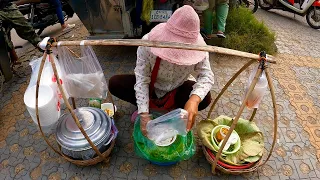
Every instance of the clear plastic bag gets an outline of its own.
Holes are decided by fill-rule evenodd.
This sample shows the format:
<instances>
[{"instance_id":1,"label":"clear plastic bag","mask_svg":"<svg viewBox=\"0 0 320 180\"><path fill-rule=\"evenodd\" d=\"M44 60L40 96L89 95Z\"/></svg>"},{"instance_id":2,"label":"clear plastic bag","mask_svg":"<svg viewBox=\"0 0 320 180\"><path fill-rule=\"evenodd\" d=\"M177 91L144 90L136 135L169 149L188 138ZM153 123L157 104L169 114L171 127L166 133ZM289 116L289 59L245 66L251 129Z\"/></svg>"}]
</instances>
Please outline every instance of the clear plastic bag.
<instances>
[{"instance_id":1,"label":"clear plastic bag","mask_svg":"<svg viewBox=\"0 0 320 180\"><path fill-rule=\"evenodd\" d=\"M265 72L263 71L254 89L250 95L249 96L248 100L245 102L247 107L251 109L256 108L258 108L266 92L268 87L268 83ZM253 79L258 69L258 66L253 69L253 70L250 74L248 81L248 84L246 90L246 94L251 83Z\"/></svg>"},{"instance_id":2,"label":"clear plastic bag","mask_svg":"<svg viewBox=\"0 0 320 180\"><path fill-rule=\"evenodd\" d=\"M168 139L169 139L176 136L176 135L180 135L184 136L187 135L186 126L187 126L188 112L182 109L176 109L151 121L148 122L146 128L147 128L148 138L153 141L157 144L160 144Z\"/></svg>"},{"instance_id":3,"label":"clear plastic bag","mask_svg":"<svg viewBox=\"0 0 320 180\"><path fill-rule=\"evenodd\" d=\"M186 160L192 157L196 153L196 148L194 138L191 130L184 136L180 135L176 135L172 140L172 142L166 145L160 146L156 145L155 142L144 136L141 131L140 126L140 116L138 116L135 122L133 135L135 151L137 155L150 161L155 164L160 165L171 165L176 163L180 161ZM152 115L154 117L160 117L162 114L154 112Z\"/></svg>"},{"instance_id":4,"label":"clear plastic bag","mask_svg":"<svg viewBox=\"0 0 320 180\"><path fill-rule=\"evenodd\" d=\"M65 74L66 88L68 92L71 97L84 98L106 98L107 88L107 84L105 79L104 74L97 58L91 46L81 46L81 57L79 58L74 57L66 47L58 46L58 50L61 67Z\"/></svg>"},{"instance_id":5,"label":"clear plastic bag","mask_svg":"<svg viewBox=\"0 0 320 180\"><path fill-rule=\"evenodd\" d=\"M51 87L55 94L56 98L57 98L59 103L62 104L64 103L62 96L62 94L59 89L56 80L57 80L54 74L50 60L51 60L49 55L48 55L45 62L41 76L40 86L41 85L47 85ZM28 87L29 88L37 84L38 73L40 68L40 65L43 57L39 58L36 58L32 60L29 64L31 66L32 72L30 80ZM54 60L57 70L60 79L60 83L61 83L63 88L65 89L65 75L61 69L60 63L54 54ZM65 90L65 94L67 99L69 98L69 94Z\"/></svg>"}]
</instances>

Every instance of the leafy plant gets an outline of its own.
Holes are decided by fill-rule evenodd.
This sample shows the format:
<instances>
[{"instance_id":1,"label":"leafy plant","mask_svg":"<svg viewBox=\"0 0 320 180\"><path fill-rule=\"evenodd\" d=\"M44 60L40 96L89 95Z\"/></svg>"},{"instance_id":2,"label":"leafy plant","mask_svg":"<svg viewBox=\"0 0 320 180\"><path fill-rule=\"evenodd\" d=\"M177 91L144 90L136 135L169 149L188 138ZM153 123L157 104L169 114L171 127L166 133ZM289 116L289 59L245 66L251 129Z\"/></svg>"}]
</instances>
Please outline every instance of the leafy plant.
<instances>
[{"instance_id":1,"label":"leafy plant","mask_svg":"<svg viewBox=\"0 0 320 180\"><path fill-rule=\"evenodd\" d=\"M219 158L226 163L233 165L238 165L246 163L255 162L259 160L262 157L264 148L264 137L262 133L259 129L254 123L244 119L240 118L234 130L238 133L241 141L241 147L236 153L223 156ZM200 121L197 125L197 134L204 146L205 146L214 152L217 152L218 150L212 142L211 139L211 135L212 131L216 126L221 125L229 125L232 120L232 118L222 115L213 120L208 119Z\"/></svg>"},{"instance_id":2,"label":"leafy plant","mask_svg":"<svg viewBox=\"0 0 320 180\"><path fill-rule=\"evenodd\" d=\"M273 54L277 52L277 49L274 43L275 41L275 33L270 31L266 25L262 22L258 21L254 16L250 10L244 7L240 7L238 8L230 8L226 24L226 32L227 38L222 40L218 45L224 47L252 53L258 53L264 50L269 54Z\"/></svg>"}]
</instances>

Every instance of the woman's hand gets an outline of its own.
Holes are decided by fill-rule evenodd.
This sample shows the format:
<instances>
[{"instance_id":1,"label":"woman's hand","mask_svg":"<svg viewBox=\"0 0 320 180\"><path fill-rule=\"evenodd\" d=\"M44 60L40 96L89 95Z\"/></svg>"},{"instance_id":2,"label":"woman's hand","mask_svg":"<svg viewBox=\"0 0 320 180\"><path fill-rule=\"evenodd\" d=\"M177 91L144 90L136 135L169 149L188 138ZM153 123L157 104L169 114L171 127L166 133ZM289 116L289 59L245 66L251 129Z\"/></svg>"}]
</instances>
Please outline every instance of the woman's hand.
<instances>
[{"instance_id":1,"label":"woman's hand","mask_svg":"<svg viewBox=\"0 0 320 180\"><path fill-rule=\"evenodd\" d=\"M146 127L147 123L151 120L151 118L150 114L146 113L141 113L140 116L140 128L142 133L146 138L147 136L147 131Z\"/></svg>"},{"instance_id":2,"label":"woman's hand","mask_svg":"<svg viewBox=\"0 0 320 180\"><path fill-rule=\"evenodd\" d=\"M201 101L200 97L196 95L192 95L189 99L185 105L184 109L188 112L188 116L187 131L190 131L192 128L194 124L196 115L198 114L198 108L199 104Z\"/></svg>"}]
</instances>

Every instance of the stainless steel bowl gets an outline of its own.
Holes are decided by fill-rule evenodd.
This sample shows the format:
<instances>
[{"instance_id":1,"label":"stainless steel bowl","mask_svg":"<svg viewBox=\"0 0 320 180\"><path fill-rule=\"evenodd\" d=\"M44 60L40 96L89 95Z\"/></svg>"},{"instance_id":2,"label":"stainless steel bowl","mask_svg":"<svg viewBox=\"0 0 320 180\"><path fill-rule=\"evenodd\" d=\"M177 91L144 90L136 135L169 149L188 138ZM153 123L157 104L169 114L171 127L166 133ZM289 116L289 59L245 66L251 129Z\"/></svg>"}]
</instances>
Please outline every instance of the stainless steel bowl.
<instances>
[{"instance_id":1,"label":"stainless steel bowl","mask_svg":"<svg viewBox=\"0 0 320 180\"><path fill-rule=\"evenodd\" d=\"M62 148L63 153L76 159L88 159L93 158L96 154L74 121L70 113L63 115L60 119L57 127L56 134L57 143L58 142ZM83 128L86 132L88 136L95 145L100 151L102 153L106 150L113 138L113 134L111 128L112 123L110 117L100 109L91 107L82 107L75 110L74 111L80 122Z\"/></svg>"}]
</instances>

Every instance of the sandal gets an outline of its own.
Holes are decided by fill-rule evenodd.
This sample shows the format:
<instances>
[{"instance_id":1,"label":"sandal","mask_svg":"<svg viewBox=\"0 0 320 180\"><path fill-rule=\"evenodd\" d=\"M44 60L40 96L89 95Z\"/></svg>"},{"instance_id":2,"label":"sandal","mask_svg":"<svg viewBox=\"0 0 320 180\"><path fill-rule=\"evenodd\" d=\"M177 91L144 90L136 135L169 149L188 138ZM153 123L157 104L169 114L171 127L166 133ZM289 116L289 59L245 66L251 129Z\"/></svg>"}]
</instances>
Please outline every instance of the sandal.
<instances>
[{"instance_id":1,"label":"sandal","mask_svg":"<svg viewBox=\"0 0 320 180\"><path fill-rule=\"evenodd\" d=\"M64 32L72 29L75 27L75 24L67 24L67 26L61 30Z\"/></svg>"},{"instance_id":2,"label":"sandal","mask_svg":"<svg viewBox=\"0 0 320 180\"><path fill-rule=\"evenodd\" d=\"M201 32L201 34L204 38L209 40L213 38L215 36L212 34L207 34L203 32Z\"/></svg>"},{"instance_id":3,"label":"sandal","mask_svg":"<svg viewBox=\"0 0 320 180\"><path fill-rule=\"evenodd\" d=\"M218 38L226 38L225 34L223 32L219 31L218 31L216 35Z\"/></svg>"}]
</instances>

